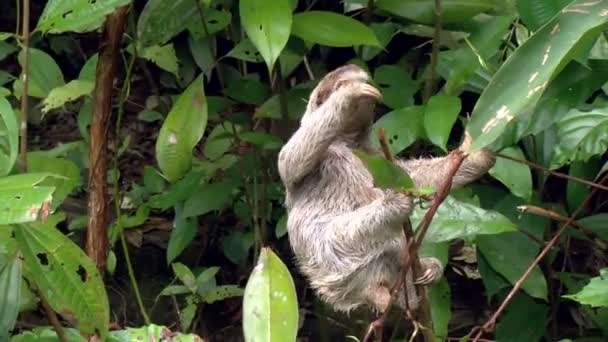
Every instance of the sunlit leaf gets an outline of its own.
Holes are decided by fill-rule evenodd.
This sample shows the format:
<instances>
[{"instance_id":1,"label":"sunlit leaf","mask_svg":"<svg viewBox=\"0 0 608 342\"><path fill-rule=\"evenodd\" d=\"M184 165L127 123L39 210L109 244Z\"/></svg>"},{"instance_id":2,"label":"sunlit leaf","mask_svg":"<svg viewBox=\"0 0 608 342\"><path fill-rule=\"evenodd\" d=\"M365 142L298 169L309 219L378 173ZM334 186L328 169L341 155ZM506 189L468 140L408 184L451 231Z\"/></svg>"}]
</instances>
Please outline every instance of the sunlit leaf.
<instances>
[{"instance_id":1,"label":"sunlit leaf","mask_svg":"<svg viewBox=\"0 0 608 342\"><path fill-rule=\"evenodd\" d=\"M298 328L298 303L294 284L288 269L279 258L268 248L262 248L257 265L252 271L246 286L243 302L243 329L245 340L258 342L289 341L295 341Z\"/></svg>"}]
</instances>

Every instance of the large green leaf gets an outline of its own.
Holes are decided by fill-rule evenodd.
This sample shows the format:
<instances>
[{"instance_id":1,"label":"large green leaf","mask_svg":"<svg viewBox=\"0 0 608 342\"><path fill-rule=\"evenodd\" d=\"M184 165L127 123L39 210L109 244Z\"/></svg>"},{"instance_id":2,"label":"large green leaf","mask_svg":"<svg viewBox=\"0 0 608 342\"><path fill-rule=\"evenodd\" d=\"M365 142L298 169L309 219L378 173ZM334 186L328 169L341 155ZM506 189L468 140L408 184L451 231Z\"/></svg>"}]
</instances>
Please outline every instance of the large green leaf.
<instances>
[{"instance_id":1,"label":"large green leaf","mask_svg":"<svg viewBox=\"0 0 608 342\"><path fill-rule=\"evenodd\" d=\"M525 200L530 200L532 193L532 176L530 167L524 164L498 157L494 166L488 172L495 178L499 180L510 189L513 194ZM519 147L508 147L499 152L503 154L520 160L526 160L525 156Z\"/></svg>"},{"instance_id":2,"label":"large green leaf","mask_svg":"<svg viewBox=\"0 0 608 342\"><path fill-rule=\"evenodd\" d=\"M529 30L535 31L541 27L558 13L563 8L573 1L571 0L537 0L533 1L525 0L517 0L516 5L521 19Z\"/></svg>"},{"instance_id":3,"label":"large green leaf","mask_svg":"<svg viewBox=\"0 0 608 342\"><path fill-rule=\"evenodd\" d=\"M41 216L48 214L48 210L53 197L54 187L38 185L50 175L48 174L33 174L22 174L0 178L0 225L28 222L36 220Z\"/></svg>"},{"instance_id":4,"label":"large green leaf","mask_svg":"<svg viewBox=\"0 0 608 342\"><path fill-rule=\"evenodd\" d=\"M57 177L46 178L40 185L51 187L55 188L51 209L57 208L70 193L77 187L81 185L81 177L80 170L74 162L69 159L51 156L51 153L44 151L36 151L27 153L28 167L29 172L36 172L41 173L46 172L61 175L61 178Z\"/></svg>"},{"instance_id":5,"label":"large green leaf","mask_svg":"<svg viewBox=\"0 0 608 342\"><path fill-rule=\"evenodd\" d=\"M156 157L159 167L169 181L174 182L183 176L189 170L192 160L192 150L202 137L207 123L207 104L204 90L203 73L197 77L179 97L168 114L162 126L156 142Z\"/></svg>"},{"instance_id":6,"label":"large green leaf","mask_svg":"<svg viewBox=\"0 0 608 342\"><path fill-rule=\"evenodd\" d=\"M475 106L468 129L474 140L471 150L476 150L485 147L493 142L504 132L507 124L535 105L543 93L549 81L573 58L606 27L606 16L602 15L608 7L608 0L603 0L590 3L583 0L574 2L532 36L512 54L495 75Z\"/></svg>"},{"instance_id":7,"label":"large green leaf","mask_svg":"<svg viewBox=\"0 0 608 342\"><path fill-rule=\"evenodd\" d=\"M431 97L426 105L424 117L424 126L428 139L447 153L446 146L453 126L461 109L461 103L459 97L439 94Z\"/></svg>"},{"instance_id":8,"label":"large green leaf","mask_svg":"<svg viewBox=\"0 0 608 342\"><path fill-rule=\"evenodd\" d=\"M523 293L518 293L506 309L505 313L498 323L496 330L496 341L541 341L545 331L538 328L545 325L549 311L549 307L544 303L537 301Z\"/></svg>"},{"instance_id":9,"label":"large green leaf","mask_svg":"<svg viewBox=\"0 0 608 342\"><path fill-rule=\"evenodd\" d=\"M22 253L26 275L36 286L46 298L55 311L61 314L70 314L78 318L77 326L81 332L90 334L99 333L103 340L108 333L109 317L109 307L108 298L100 275L95 265L75 243L53 226L49 224L29 224L15 226L14 231Z\"/></svg>"},{"instance_id":10,"label":"large green leaf","mask_svg":"<svg viewBox=\"0 0 608 342\"><path fill-rule=\"evenodd\" d=\"M551 168L556 168L573 161L587 161L591 156L604 154L608 148L608 107L596 108L586 112L581 111L574 109L567 114L557 123L559 139L554 151L554 156L551 164Z\"/></svg>"},{"instance_id":11,"label":"large green leaf","mask_svg":"<svg viewBox=\"0 0 608 342\"><path fill-rule=\"evenodd\" d=\"M22 262L17 254L7 258L8 255L0 254L0 341L7 341L9 338L9 333L13 328L17 320L19 313L21 292L22 272Z\"/></svg>"},{"instance_id":12,"label":"large green leaf","mask_svg":"<svg viewBox=\"0 0 608 342\"><path fill-rule=\"evenodd\" d=\"M98 29L103 23L107 15L113 12L115 8L131 3L131 0L106 0L102 1L88 0L52 0L48 1L38 22L36 30L41 32L60 33L71 31L76 32L88 32Z\"/></svg>"},{"instance_id":13,"label":"large green leaf","mask_svg":"<svg viewBox=\"0 0 608 342\"><path fill-rule=\"evenodd\" d=\"M298 307L297 296L292 278L287 268L276 254L270 248L262 248L257 265L253 270L246 285L243 302L243 328L245 340L255 342L295 341L298 329Z\"/></svg>"},{"instance_id":14,"label":"large green leaf","mask_svg":"<svg viewBox=\"0 0 608 342\"><path fill-rule=\"evenodd\" d=\"M382 94L382 102L391 108L396 109L414 105L414 96L418 89L418 83L401 67L394 65L380 65L374 72L374 81L378 86Z\"/></svg>"},{"instance_id":15,"label":"large green leaf","mask_svg":"<svg viewBox=\"0 0 608 342\"><path fill-rule=\"evenodd\" d=\"M297 13L293 18L292 34L301 38L306 41L323 45L335 47L347 47L355 45L368 45L381 47L380 43L373 31L362 23L349 17L332 12L324 11L306 11L308 12Z\"/></svg>"},{"instance_id":16,"label":"large green leaf","mask_svg":"<svg viewBox=\"0 0 608 342\"><path fill-rule=\"evenodd\" d=\"M440 242L451 241L455 239L465 239L483 235L494 234L498 234L517 230L516 226L507 218L498 212L483 209L471 204L458 201L450 196L440 205L425 236L425 242L430 242L435 243ZM416 206L410 217L414 227L418 225L422 220L427 210Z\"/></svg>"},{"instance_id":17,"label":"large green leaf","mask_svg":"<svg viewBox=\"0 0 608 342\"><path fill-rule=\"evenodd\" d=\"M53 89L64 85L65 81L61 70L52 57L45 52L41 50L30 48L30 56L28 76L28 94L33 97L40 98L45 98L51 91ZM18 55L19 64L23 67L24 54L22 50ZM21 80L14 81L14 89L21 89Z\"/></svg>"},{"instance_id":18,"label":"large green leaf","mask_svg":"<svg viewBox=\"0 0 608 342\"><path fill-rule=\"evenodd\" d=\"M378 8L399 16L415 21L426 24L432 24L434 21L434 12L435 0L379 0L375 2ZM441 21L446 24L463 22L482 12L490 10L496 6L495 1L491 0L441 0Z\"/></svg>"},{"instance_id":19,"label":"large green leaf","mask_svg":"<svg viewBox=\"0 0 608 342\"><path fill-rule=\"evenodd\" d=\"M288 0L276 0L272 1L262 0L239 0L239 11L242 25L250 40L260 53L267 65L269 71L272 71L275 63L281 52L286 45L290 35L292 22L292 13Z\"/></svg>"},{"instance_id":20,"label":"large green leaf","mask_svg":"<svg viewBox=\"0 0 608 342\"><path fill-rule=\"evenodd\" d=\"M583 289L577 293L569 295L563 297L572 299L582 304L589 305L593 307L608 307L608 268L600 269L600 276L592 278L588 284Z\"/></svg>"},{"instance_id":21,"label":"large green leaf","mask_svg":"<svg viewBox=\"0 0 608 342\"><path fill-rule=\"evenodd\" d=\"M65 103L73 101L83 96L88 95L94 90L94 82L86 80L73 80L64 85L53 89L52 89L42 102L42 112L46 113L51 110L58 108L66 104Z\"/></svg>"},{"instance_id":22,"label":"large green leaf","mask_svg":"<svg viewBox=\"0 0 608 342\"><path fill-rule=\"evenodd\" d=\"M536 257L539 249L538 244L520 232L513 232L496 235L481 235L476 238L478 248L492 268L503 276L512 284L516 283ZM547 299L547 282L539 266L536 266L528 278L522 285L522 289L531 296L540 299Z\"/></svg>"},{"instance_id":23,"label":"large green leaf","mask_svg":"<svg viewBox=\"0 0 608 342\"><path fill-rule=\"evenodd\" d=\"M377 134L378 130L382 127L385 131L387 140L391 152L395 155L401 152L424 134L423 120L424 116L424 106L411 106L392 111L386 114L373 125L371 138L371 142L374 147L378 148L380 147Z\"/></svg>"},{"instance_id":24,"label":"large green leaf","mask_svg":"<svg viewBox=\"0 0 608 342\"><path fill-rule=\"evenodd\" d=\"M3 97L0 97L0 118L2 119L0 122L0 177L8 174L12 169L16 161L19 145L19 127L16 115L7 99ZM5 151L2 147L7 146L8 151Z\"/></svg>"}]
</instances>

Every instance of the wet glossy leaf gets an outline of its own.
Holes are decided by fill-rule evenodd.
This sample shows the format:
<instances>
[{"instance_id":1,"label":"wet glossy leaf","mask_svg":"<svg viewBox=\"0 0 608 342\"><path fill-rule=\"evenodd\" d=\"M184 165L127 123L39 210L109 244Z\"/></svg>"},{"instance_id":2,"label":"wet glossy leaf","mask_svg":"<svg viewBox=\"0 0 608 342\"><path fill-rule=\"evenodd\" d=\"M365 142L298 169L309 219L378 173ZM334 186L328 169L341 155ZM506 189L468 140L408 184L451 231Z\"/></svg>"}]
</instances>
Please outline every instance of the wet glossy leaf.
<instances>
[{"instance_id":1,"label":"wet glossy leaf","mask_svg":"<svg viewBox=\"0 0 608 342\"><path fill-rule=\"evenodd\" d=\"M425 242L443 242L461 238L470 238L478 236L487 235L498 234L517 230L517 227L507 218L498 212L490 210L486 210L474 205L458 201L449 196L440 206L432 221L428 231L425 237ZM412 212L410 217L412 222L413 227L418 226L427 211L417 206Z\"/></svg>"},{"instance_id":2,"label":"wet glossy leaf","mask_svg":"<svg viewBox=\"0 0 608 342\"><path fill-rule=\"evenodd\" d=\"M203 74L197 77L179 97L172 107L163 124L156 142L156 156L160 169L170 182L174 182L183 176L189 170L192 160L192 150L202 137L207 123L207 104L204 91Z\"/></svg>"},{"instance_id":3,"label":"wet glossy leaf","mask_svg":"<svg viewBox=\"0 0 608 342\"><path fill-rule=\"evenodd\" d=\"M6 146L7 151L3 148L0 148L0 177L8 174L13 168L15 164L19 147L19 127L16 114L13 110L11 105L6 98L0 96L0 146Z\"/></svg>"},{"instance_id":4,"label":"wet glossy leaf","mask_svg":"<svg viewBox=\"0 0 608 342\"><path fill-rule=\"evenodd\" d=\"M92 334L98 332L103 340L108 333L109 315L109 307L108 298L100 275L95 265L77 245L53 226L28 224L15 226L14 231L22 253L25 268L25 272L45 296L54 310L60 313L69 313L78 317L77 327L81 332ZM57 284L63 284L59 288Z\"/></svg>"},{"instance_id":5,"label":"wet glossy leaf","mask_svg":"<svg viewBox=\"0 0 608 342\"><path fill-rule=\"evenodd\" d=\"M297 335L299 314L297 296L292 278L287 268L279 258L268 248L262 248L257 265L253 270L246 285L243 303L243 328L245 340L253 342L295 341Z\"/></svg>"},{"instance_id":6,"label":"wet glossy leaf","mask_svg":"<svg viewBox=\"0 0 608 342\"><path fill-rule=\"evenodd\" d=\"M495 165L490 169L489 173L495 178L501 181L514 195L526 200L530 200L532 193L532 174L529 166L521 163L498 157L497 156ZM500 153L520 160L526 160L525 156L519 147L510 147L500 151Z\"/></svg>"},{"instance_id":7,"label":"wet glossy leaf","mask_svg":"<svg viewBox=\"0 0 608 342\"><path fill-rule=\"evenodd\" d=\"M569 5L556 17L549 22L532 36L511 55L495 75L475 106L468 128L474 140L471 150L476 150L489 145L493 142L502 134L509 123L537 103L551 79L586 46L585 42L593 40L608 24L605 17L601 15L608 7L608 0L603 0L590 3L583 0L578 0Z\"/></svg>"},{"instance_id":8,"label":"wet glossy leaf","mask_svg":"<svg viewBox=\"0 0 608 342\"><path fill-rule=\"evenodd\" d=\"M288 41L291 32L292 20L292 12L288 0L276 0L272 1L262 0L239 0L239 10L242 26L250 40L260 53L267 65L268 70L272 71L275 63Z\"/></svg>"},{"instance_id":9,"label":"wet glossy leaf","mask_svg":"<svg viewBox=\"0 0 608 342\"><path fill-rule=\"evenodd\" d=\"M439 94L431 97L428 101L426 105L424 117L424 125L427 137L432 142L446 152L447 152L446 146L453 126L461 109L461 103L458 97Z\"/></svg>"},{"instance_id":10,"label":"wet glossy leaf","mask_svg":"<svg viewBox=\"0 0 608 342\"><path fill-rule=\"evenodd\" d=\"M37 25L36 30L44 33L48 32L52 33L75 32L88 32L98 29L103 23L107 15L111 13L118 7L131 3L131 0L106 0L102 1L90 0L50 0L46 5Z\"/></svg>"},{"instance_id":11,"label":"wet glossy leaf","mask_svg":"<svg viewBox=\"0 0 608 342\"><path fill-rule=\"evenodd\" d=\"M381 9L405 18L425 24L432 24L434 21L434 0L378 0L375 5ZM463 22L482 12L493 9L496 5L494 1L490 0L441 0L441 21L446 24Z\"/></svg>"},{"instance_id":12,"label":"wet glossy leaf","mask_svg":"<svg viewBox=\"0 0 608 342\"><path fill-rule=\"evenodd\" d=\"M373 31L362 23L349 17L332 12L322 11L308 11L295 14L293 18L292 34L306 41L332 47L349 47L355 45L367 45L381 47L381 45Z\"/></svg>"}]
</instances>

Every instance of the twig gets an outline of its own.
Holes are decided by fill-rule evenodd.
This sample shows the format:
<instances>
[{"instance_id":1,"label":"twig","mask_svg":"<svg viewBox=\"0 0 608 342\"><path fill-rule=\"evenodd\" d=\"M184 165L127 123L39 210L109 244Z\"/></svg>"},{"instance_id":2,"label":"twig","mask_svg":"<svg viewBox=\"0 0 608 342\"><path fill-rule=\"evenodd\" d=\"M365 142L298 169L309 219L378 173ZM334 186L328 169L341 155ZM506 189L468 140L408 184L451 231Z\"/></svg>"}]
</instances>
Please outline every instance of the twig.
<instances>
[{"instance_id":1,"label":"twig","mask_svg":"<svg viewBox=\"0 0 608 342\"><path fill-rule=\"evenodd\" d=\"M28 94L29 78L29 62L30 28L29 24L30 18L30 0L23 0L22 23L22 30L21 35L23 55L23 61L21 78L22 80L20 124L20 138L19 165L20 172L23 173L27 172L27 142L28 124L27 124L29 108L29 98Z\"/></svg>"},{"instance_id":2,"label":"twig","mask_svg":"<svg viewBox=\"0 0 608 342\"><path fill-rule=\"evenodd\" d=\"M559 172L553 171L543 166L530 161L520 159L499 153L495 153L496 156L501 158L510 160L515 162L524 164L529 166L532 168L537 169L557 177L567 179L576 182L584 184L601 190L608 191L608 187L601 184L589 181L576 177L564 174Z\"/></svg>"},{"instance_id":3,"label":"twig","mask_svg":"<svg viewBox=\"0 0 608 342\"><path fill-rule=\"evenodd\" d=\"M37 294L40 299L42 305L44 310L49 321L55 331L60 342L68 342L64 329L59 320L54 310L53 310L44 294L40 290L36 290Z\"/></svg>"},{"instance_id":4,"label":"twig","mask_svg":"<svg viewBox=\"0 0 608 342\"><path fill-rule=\"evenodd\" d=\"M565 223L560 228L551 240L546 245L540 253L516 283L498 308L491 317L481 328L472 330L468 336L472 336L476 332L473 342L478 341L484 332L491 331L495 325L498 318L520 289L522 285L534 269L540 262L557 243L559 239L568 226L572 224L578 215L586 206L599 189L595 188L571 215ZM602 183L608 179L608 174L599 182Z\"/></svg>"},{"instance_id":5,"label":"twig","mask_svg":"<svg viewBox=\"0 0 608 342\"><path fill-rule=\"evenodd\" d=\"M435 77L435 71L437 64L440 45L441 25L441 0L434 0L434 13L435 17L434 26L434 31L432 49L428 76L426 80L423 99L425 103L431 96L434 90L434 85L433 85Z\"/></svg>"}]
</instances>

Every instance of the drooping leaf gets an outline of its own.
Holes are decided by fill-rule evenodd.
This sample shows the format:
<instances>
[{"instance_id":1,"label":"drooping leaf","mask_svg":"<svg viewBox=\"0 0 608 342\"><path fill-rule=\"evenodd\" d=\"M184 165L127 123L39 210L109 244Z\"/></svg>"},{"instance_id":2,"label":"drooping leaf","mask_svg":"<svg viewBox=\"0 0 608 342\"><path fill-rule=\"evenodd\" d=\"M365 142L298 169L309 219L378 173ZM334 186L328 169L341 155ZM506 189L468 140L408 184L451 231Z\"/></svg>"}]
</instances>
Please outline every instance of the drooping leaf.
<instances>
[{"instance_id":1,"label":"drooping leaf","mask_svg":"<svg viewBox=\"0 0 608 342\"><path fill-rule=\"evenodd\" d=\"M256 266L251 273L245 289L243 304L243 333L246 341L266 342L283 341L294 341L297 335L299 315L297 297L293 281L287 268L280 259L268 248L263 248L261 252Z\"/></svg>"},{"instance_id":2,"label":"drooping leaf","mask_svg":"<svg viewBox=\"0 0 608 342\"><path fill-rule=\"evenodd\" d=\"M401 152L424 134L423 120L424 114L424 106L411 106L392 111L386 114L373 124L371 138L371 143L376 148L380 148L377 133L380 128L384 129L392 154L395 155Z\"/></svg>"},{"instance_id":3,"label":"drooping leaf","mask_svg":"<svg viewBox=\"0 0 608 342\"><path fill-rule=\"evenodd\" d=\"M594 39L608 24L605 17L600 14L608 7L608 0L603 0L590 3L583 0L578 0L563 9L560 14L549 22L532 36L511 55L495 75L475 106L468 129L472 136L474 141L471 151L477 150L491 144L504 132L507 124L535 105L543 93L549 81L573 58L584 48L586 42Z\"/></svg>"},{"instance_id":4,"label":"drooping leaf","mask_svg":"<svg viewBox=\"0 0 608 342\"><path fill-rule=\"evenodd\" d=\"M557 168L573 161L586 161L593 156L603 154L608 148L608 107L602 108L595 108L587 112L585 112L574 109L568 113L557 123L559 139L554 151L553 159L551 163L551 168Z\"/></svg>"},{"instance_id":5,"label":"drooping leaf","mask_svg":"<svg viewBox=\"0 0 608 342\"><path fill-rule=\"evenodd\" d=\"M572 299L582 304L594 307L608 307L608 268L604 268L600 270L600 275L591 279L590 281L582 290L577 293L563 296L563 297Z\"/></svg>"},{"instance_id":6,"label":"drooping leaf","mask_svg":"<svg viewBox=\"0 0 608 342\"><path fill-rule=\"evenodd\" d=\"M424 117L424 126L428 139L443 150L447 152L447 148L446 147L450 133L461 109L461 103L459 98L455 96L443 95L438 94L430 98L426 105Z\"/></svg>"},{"instance_id":7,"label":"drooping leaf","mask_svg":"<svg viewBox=\"0 0 608 342\"><path fill-rule=\"evenodd\" d=\"M53 226L36 224L16 225L14 231L22 253L26 276L33 281L46 298L53 309L59 313L72 314L78 317L77 327L81 332L90 334L99 333L103 339L107 336L109 320L109 307L108 298L100 275L94 264L83 251L66 236ZM56 284L62 284L59 288Z\"/></svg>"},{"instance_id":8,"label":"drooping leaf","mask_svg":"<svg viewBox=\"0 0 608 342\"><path fill-rule=\"evenodd\" d=\"M53 89L52 89L42 102L42 112L46 113L52 110L60 107L83 96L89 95L94 90L94 84L92 81L82 80L73 80L64 85Z\"/></svg>"},{"instance_id":9,"label":"drooping leaf","mask_svg":"<svg viewBox=\"0 0 608 342\"><path fill-rule=\"evenodd\" d=\"M291 32L292 20L292 12L288 0L276 0L272 1L260 0L239 0L239 10L242 26L250 40L260 53L266 63L269 71L272 71L275 63L288 41Z\"/></svg>"},{"instance_id":10,"label":"drooping leaf","mask_svg":"<svg viewBox=\"0 0 608 342\"><path fill-rule=\"evenodd\" d=\"M499 157L497 157L495 165L488 172L495 178L499 180L510 189L513 194L525 200L530 200L532 193L532 176L530 167L524 164ZM501 154L521 160L525 160L526 158L520 148L516 146L517 147L509 147L500 151Z\"/></svg>"},{"instance_id":11,"label":"drooping leaf","mask_svg":"<svg viewBox=\"0 0 608 342\"><path fill-rule=\"evenodd\" d=\"M520 278L529 266L536 258L539 248L536 243L520 232L512 232L495 235L481 235L476 238L478 249L484 256L490 266L508 280L511 284L515 284ZM536 266L525 282L523 283L522 288L526 293L533 297L545 300L547 299L547 282L539 266Z\"/></svg>"},{"instance_id":12,"label":"drooping leaf","mask_svg":"<svg viewBox=\"0 0 608 342\"><path fill-rule=\"evenodd\" d=\"M414 101L413 97L418 90L418 83L401 67L394 65L380 65L374 72L374 81L378 86L382 94L382 102L393 109L397 109L413 105Z\"/></svg>"},{"instance_id":13,"label":"drooping leaf","mask_svg":"<svg viewBox=\"0 0 608 342\"><path fill-rule=\"evenodd\" d=\"M435 243L449 241L461 238L470 238L478 236L500 234L506 232L516 231L517 227L507 218L501 214L495 211L482 209L474 205L458 201L449 196L439 207L425 236L425 242L431 242ZM416 206L410 216L413 227L416 227L422 220L427 210Z\"/></svg>"},{"instance_id":14,"label":"drooping leaf","mask_svg":"<svg viewBox=\"0 0 608 342\"><path fill-rule=\"evenodd\" d=\"M373 155L360 151L355 151L356 154L374 178L374 185L383 189L390 189L409 190L415 187L414 183L407 173L398 166L381 155Z\"/></svg>"},{"instance_id":15,"label":"drooping leaf","mask_svg":"<svg viewBox=\"0 0 608 342\"><path fill-rule=\"evenodd\" d=\"M35 29L44 33L80 32L79 33L92 31L98 29L103 23L107 15L111 13L118 7L131 3L131 0L106 0L102 1L90 0L50 0L47 3Z\"/></svg>"},{"instance_id":16,"label":"drooping leaf","mask_svg":"<svg viewBox=\"0 0 608 342\"><path fill-rule=\"evenodd\" d=\"M432 24L434 20L435 1L431 0L378 0L375 5L380 9L402 17L425 24ZM447 24L463 22L482 12L490 10L496 6L495 1L489 0L441 0L441 22Z\"/></svg>"},{"instance_id":17,"label":"drooping leaf","mask_svg":"<svg viewBox=\"0 0 608 342\"><path fill-rule=\"evenodd\" d=\"M19 147L19 127L16 114L13 110L11 105L5 97L0 97L0 173L0 177L7 175L12 169L15 164ZM5 145L8 150L2 149Z\"/></svg>"},{"instance_id":18,"label":"drooping leaf","mask_svg":"<svg viewBox=\"0 0 608 342\"><path fill-rule=\"evenodd\" d=\"M156 156L160 169L169 181L173 182L179 179L187 172L190 167L192 159L192 150L202 137L207 123L207 104L204 90L203 73L197 77L179 97L171 109L164 122L160 130L156 143Z\"/></svg>"},{"instance_id":19,"label":"drooping leaf","mask_svg":"<svg viewBox=\"0 0 608 342\"><path fill-rule=\"evenodd\" d=\"M355 45L367 45L381 47L380 43L372 30L360 22L349 17L332 12L324 11L306 11L308 12L297 13L293 18L292 34L306 41L323 45L334 47L347 47Z\"/></svg>"}]
</instances>

